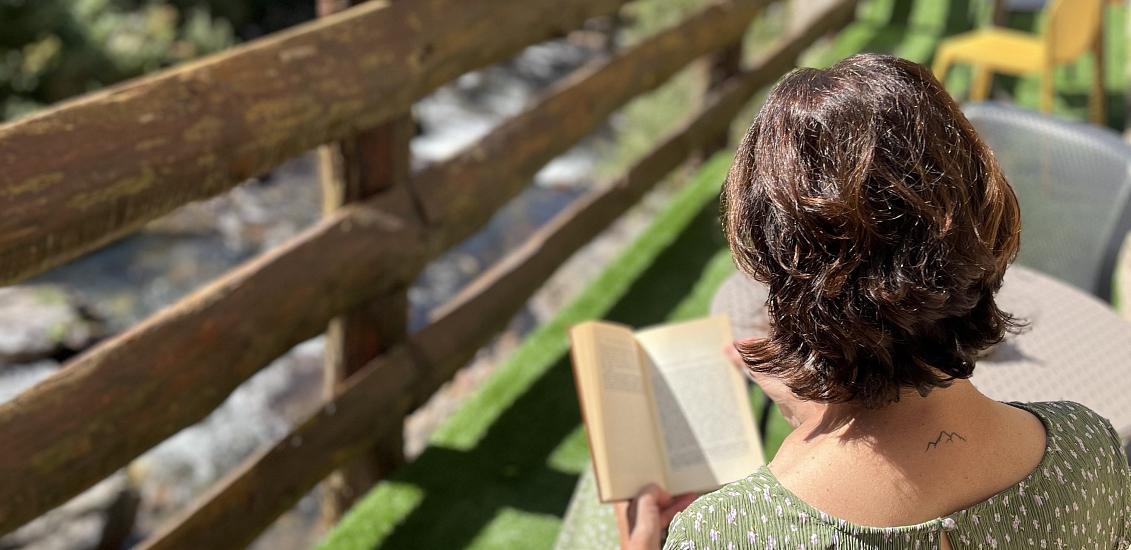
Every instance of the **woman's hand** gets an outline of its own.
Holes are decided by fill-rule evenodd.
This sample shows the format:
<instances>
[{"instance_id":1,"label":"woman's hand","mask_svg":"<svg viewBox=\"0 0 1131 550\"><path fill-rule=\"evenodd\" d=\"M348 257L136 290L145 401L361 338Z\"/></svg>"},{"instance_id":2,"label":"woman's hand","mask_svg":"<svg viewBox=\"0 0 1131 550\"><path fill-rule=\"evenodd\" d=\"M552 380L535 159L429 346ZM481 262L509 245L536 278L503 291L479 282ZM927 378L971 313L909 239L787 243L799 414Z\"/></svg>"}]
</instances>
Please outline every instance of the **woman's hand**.
<instances>
[{"instance_id":1,"label":"woman's hand","mask_svg":"<svg viewBox=\"0 0 1131 550\"><path fill-rule=\"evenodd\" d=\"M615 505L622 550L656 550L660 548L661 534L668 526L676 514L686 508L699 495L687 494L674 497L654 484L649 484L633 500L620 502Z\"/></svg>"}]
</instances>

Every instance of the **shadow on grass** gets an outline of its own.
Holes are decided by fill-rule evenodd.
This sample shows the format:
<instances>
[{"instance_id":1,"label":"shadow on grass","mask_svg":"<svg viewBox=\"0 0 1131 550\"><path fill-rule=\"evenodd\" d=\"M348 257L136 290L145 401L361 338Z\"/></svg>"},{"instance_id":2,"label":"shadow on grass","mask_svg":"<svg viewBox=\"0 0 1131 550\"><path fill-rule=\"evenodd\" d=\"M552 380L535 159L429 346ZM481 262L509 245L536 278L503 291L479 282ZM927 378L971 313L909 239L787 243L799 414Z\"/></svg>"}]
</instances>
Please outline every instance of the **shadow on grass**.
<instances>
[{"instance_id":1,"label":"shadow on grass","mask_svg":"<svg viewBox=\"0 0 1131 550\"><path fill-rule=\"evenodd\" d=\"M950 0L946 2L945 14L941 31L945 34L953 34L969 30L974 24L971 7L971 0ZM912 15L917 3L911 0L894 0L891 5L887 24L893 26L913 27L915 25Z\"/></svg>"},{"instance_id":2,"label":"shadow on grass","mask_svg":"<svg viewBox=\"0 0 1131 550\"><path fill-rule=\"evenodd\" d=\"M897 47L904 41L909 32L916 32L906 25L894 25L877 28L871 38L864 44L860 48L859 53L881 53L890 54L895 52Z\"/></svg>"},{"instance_id":3,"label":"shadow on grass","mask_svg":"<svg viewBox=\"0 0 1131 550\"><path fill-rule=\"evenodd\" d=\"M394 479L421 488L425 497L381 545L387 548L439 548L466 547L505 507L531 513L559 516L564 513L578 477L546 466L551 454L581 423L568 355L563 355L495 421L475 447L467 451L431 446ZM630 287L626 294L606 313L603 318L637 327L663 322L695 286L707 264L725 244L718 226L718 203L712 200L700 211L680 236L655 259L646 271Z\"/></svg>"}]
</instances>

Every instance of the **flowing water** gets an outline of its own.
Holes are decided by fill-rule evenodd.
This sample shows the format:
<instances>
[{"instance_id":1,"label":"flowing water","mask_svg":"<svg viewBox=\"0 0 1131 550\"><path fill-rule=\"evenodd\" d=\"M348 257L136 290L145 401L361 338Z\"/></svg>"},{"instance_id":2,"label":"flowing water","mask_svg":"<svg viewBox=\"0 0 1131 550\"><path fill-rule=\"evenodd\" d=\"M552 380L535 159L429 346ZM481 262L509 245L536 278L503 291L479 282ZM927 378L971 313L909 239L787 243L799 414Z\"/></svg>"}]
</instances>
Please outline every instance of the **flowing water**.
<instances>
[{"instance_id":1,"label":"flowing water","mask_svg":"<svg viewBox=\"0 0 1131 550\"><path fill-rule=\"evenodd\" d=\"M307 153L220 197L183 207L131 236L45 274L29 283L60 285L95 312L110 334L130 327L247 260L295 236L321 216L316 154ZM147 532L256 449L277 440L321 399L321 336L299 346L248 381L204 421L176 435L144 455L131 468L143 497L138 533ZM420 132L411 143L415 164L440 161L480 138L502 120L520 111L556 79L601 54L601 49L563 39L529 48L515 60L464 76L414 106ZM527 189L500 211L482 231L428 266L410 290L410 330L426 324L430 311L524 240L541 225L586 190L603 141L612 131L606 127L545 167ZM6 399L56 370L58 364L49 360L24 365L0 365L0 399ZM306 545L299 540L316 518L316 507L309 497L295 510L300 518L280 521L284 533L259 546ZM530 315L520 315L519 331L534 325Z\"/></svg>"}]
</instances>

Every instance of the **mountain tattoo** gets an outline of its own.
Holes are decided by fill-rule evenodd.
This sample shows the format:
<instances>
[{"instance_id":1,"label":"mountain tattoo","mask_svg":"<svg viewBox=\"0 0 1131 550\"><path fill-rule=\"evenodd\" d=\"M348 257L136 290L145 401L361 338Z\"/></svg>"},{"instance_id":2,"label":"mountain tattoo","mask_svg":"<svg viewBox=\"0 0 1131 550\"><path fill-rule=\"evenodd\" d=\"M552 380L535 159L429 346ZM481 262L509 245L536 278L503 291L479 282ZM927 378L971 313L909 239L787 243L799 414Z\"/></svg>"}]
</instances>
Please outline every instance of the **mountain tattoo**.
<instances>
[{"instance_id":1,"label":"mountain tattoo","mask_svg":"<svg viewBox=\"0 0 1131 550\"><path fill-rule=\"evenodd\" d=\"M967 440L957 432L953 432L941 431L937 438L933 442L928 442L924 453L936 447L941 443L952 443L956 439L960 440L964 442Z\"/></svg>"}]
</instances>

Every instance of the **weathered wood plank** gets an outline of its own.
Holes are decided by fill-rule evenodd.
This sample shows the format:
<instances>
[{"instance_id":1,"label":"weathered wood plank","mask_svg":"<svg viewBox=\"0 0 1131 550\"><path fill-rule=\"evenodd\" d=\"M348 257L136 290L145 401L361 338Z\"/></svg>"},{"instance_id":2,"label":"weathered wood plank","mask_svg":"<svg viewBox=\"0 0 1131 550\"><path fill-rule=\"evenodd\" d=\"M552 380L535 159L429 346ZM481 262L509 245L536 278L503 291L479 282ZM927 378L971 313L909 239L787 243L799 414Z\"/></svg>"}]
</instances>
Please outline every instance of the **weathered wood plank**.
<instances>
[{"instance_id":1,"label":"weathered wood plank","mask_svg":"<svg viewBox=\"0 0 1131 550\"><path fill-rule=\"evenodd\" d=\"M412 279L424 260L425 242L419 226L368 206L348 206L281 247L255 259L130 330L75 358L56 374L7 403L0 404L0 533L6 532L77 494L162 440L206 416L242 382L289 348L324 331L329 319Z\"/></svg>"},{"instance_id":2,"label":"weathered wood plank","mask_svg":"<svg viewBox=\"0 0 1131 550\"><path fill-rule=\"evenodd\" d=\"M133 330L72 361L64 371L0 407L0 440L20 443L0 458L0 532L6 532L84 489L176 431L204 417L242 381L295 344L320 332L313 326L411 280L407 275L475 230L466 222L456 231L437 232L434 226L426 237L397 238L394 231L349 231L369 218L416 211L404 187L396 192L377 197L343 211L304 234L299 241L255 262L164 311ZM514 180L512 157L525 161L517 177L527 182L538 167L597 125L601 119L588 114L580 117L587 127L573 125L570 133L546 132L555 119L575 119L591 100L609 106L601 86L586 85L590 72L607 80L616 70L638 75L629 81L638 91L658 85L660 76L671 74L680 66L656 56L671 52L684 64L695 57L682 51L679 28L637 46L649 55L622 55L581 73L549 100L540 102L521 117L522 123L505 125L485 138L493 144L488 150L477 146L446 164L466 165L468 157L500 165L498 171L479 168L477 189L456 190L439 184L433 192L470 192L485 201L493 196L491 185L503 175ZM727 19L736 4L751 5L750 1L729 0L708 10L693 21L697 35ZM278 319L287 320L309 306L298 331L288 326L275 334ZM287 284L309 290L287 300L272 301L269 294L287 289ZM138 422L135 412L154 403L177 404L151 410ZM467 181L457 169L438 172L461 183ZM633 97L632 91L621 84L617 98L622 103ZM657 62L665 69L658 73L633 64ZM216 326L226 327L225 340L216 342ZM337 293L320 300L314 289ZM87 413L81 417L68 414L77 406ZM51 475L50 487L39 486L46 475ZM506 146L506 139L515 139L516 147ZM255 300L254 309L240 299ZM480 157L487 150L496 160ZM114 445L96 445L100 441L115 441ZM108 381L129 382L108 387ZM701 39L694 43L704 53ZM69 422L53 421L67 415Z\"/></svg>"},{"instance_id":3,"label":"weathered wood plank","mask_svg":"<svg viewBox=\"0 0 1131 550\"><path fill-rule=\"evenodd\" d=\"M383 196L344 209L280 249L254 261L122 335L73 360L64 371L0 407L0 440L9 445L0 456L0 532L5 532L76 494L171 434L207 415L243 380L300 341L317 334L330 318L410 280L422 264L474 230L478 222L458 219L460 203L434 202L436 215L457 217L455 229L422 235L418 226L387 213L412 210L412 201L403 193L392 193L400 202ZM587 131L573 123L561 139L544 129L557 127L549 113L564 115L561 120L580 119L593 128L600 120L584 112L556 110L565 107L583 109L591 101L604 111L606 90L575 79L521 117L523 124L507 125L493 132L470 163L466 154L452 161L475 169L474 180L456 172L432 181L431 193L467 193L484 199L492 193L492 182L501 182L505 194L517 185L504 169L518 172L524 182L537 170L537 159L548 159L566 147L564 141ZM635 74L642 69L626 66L622 55L585 73L607 75L609 65ZM509 149L499 135L511 136L519 144ZM803 45L791 45L781 51L795 56ZM651 55L634 57L640 64L654 61ZM622 102L632 96L613 86ZM773 58L783 68L788 68L788 60ZM646 86L649 80L636 80L636 86ZM494 163L500 171L486 170Z\"/></svg>"},{"instance_id":4,"label":"weathered wood plank","mask_svg":"<svg viewBox=\"0 0 1131 550\"><path fill-rule=\"evenodd\" d=\"M743 47L741 39L729 47L713 55L710 59L708 85L708 90L715 90L726 82L740 71L742 65ZM708 157L714 153L726 148L729 142L729 128L724 128L708 146L703 152L704 156Z\"/></svg>"},{"instance_id":5,"label":"weathered wood plank","mask_svg":"<svg viewBox=\"0 0 1131 550\"><path fill-rule=\"evenodd\" d=\"M812 27L789 37L783 44L772 49L752 68L719 85L697 115L666 138L613 184L586 195L553 219L520 248L474 282L438 312L436 321L350 378L339 394L278 443L246 461L190 508L144 543L142 548L165 549L239 546L246 543L292 505L324 476L379 439L399 431L401 415L423 403L523 306L529 296L571 255L628 209L659 180L698 150L709 146L751 97L790 68L798 55L824 33L850 19L853 0L840 0L814 20Z\"/></svg>"},{"instance_id":6,"label":"weathered wood plank","mask_svg":"<svg viewBox=\"0 0 1131 550\"><path fill-rule=\"evenodd\" d=\"M462 240L486 223L496 210L521 191L540 167L586 135L618 108L637 95L657 87L693 60L731 44L740 38L757 12L772 0L719 0L690 16L677 26L664 30L608 60L576 72L552 89L535 105L507 121L467 150L448 161L429 168L414 178L414 187L428 219L437 225L440 241L449 246Z\"/></svg>"},{"instance_id":7,"label":"weathered wood plank","mask_svg":"<svg viewBox=\"0 0 1131 550\"><path fill-rule=\"evenodd\" d=\"M559 265L632 206L657 182L694 154L714 147L717 136L728 128L735 116L754 95L790 70L802 52L830 30L841 27L852 17L855 0L832 0L828 7L814 16L809 27L788 36L758 58L752 67L719 84L705 99L703 107L637 162L614 184L589 193L570 205L524 243L521 247L469 285L436 312L446 325L429 325L435 336L422 334L413 337L413 341L430 342L429 352L440 356L458 353L461 342L443 343L442 329L461 335L462 325L484 325L494 330L504 325L526 300ZM418 405L455 373L428 366L418 369L419 382L413 396Z\"/></svg>"},{"instance_id":8,"label":"weathered wood plank","mask_svg":"<svg viewBox=\"0 0 1131 550\"><path fill-rule=\"evenodd\" d=\"M615 12L626 0L475 0L416 0L408 2L371 2L195 62L64 103L38 115L0 127L0 284L7 284L42 271L121 236L182 204L215 195L317 145L344 138L407 111L414 101L463 73L510 57L528 45L572 29L590 17Z\"/></svg>"}]
</instances>

